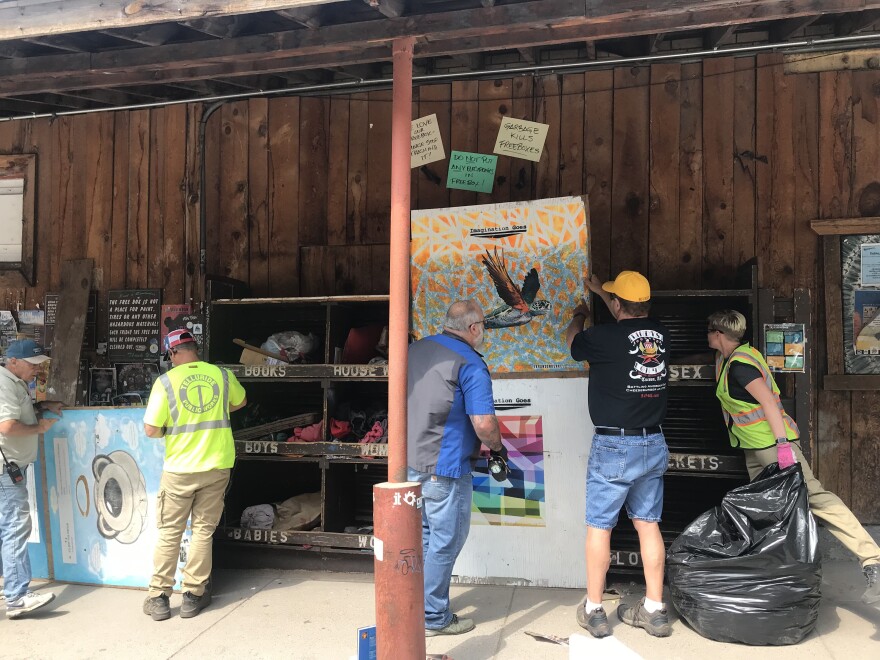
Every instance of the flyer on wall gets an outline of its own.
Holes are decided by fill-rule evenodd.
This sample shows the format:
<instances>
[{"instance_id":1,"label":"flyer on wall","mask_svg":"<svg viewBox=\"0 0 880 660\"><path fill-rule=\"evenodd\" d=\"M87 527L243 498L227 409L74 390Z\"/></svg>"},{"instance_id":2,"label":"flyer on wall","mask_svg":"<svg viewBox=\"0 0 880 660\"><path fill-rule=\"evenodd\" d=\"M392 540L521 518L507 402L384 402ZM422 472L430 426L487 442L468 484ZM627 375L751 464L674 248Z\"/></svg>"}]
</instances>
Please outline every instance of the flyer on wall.
<instances>
[{"instance_id":1,"label":"flyer on wall","mask_svg":"<svg viewBox=\"0 0 880 660\"><path fill-rule=\"evenodd\" d=\"M872 290L858 289L854 291L853 306L853 338L854 350L857 355L880 355L880 290Z\"/></svg>"}]
</instances>

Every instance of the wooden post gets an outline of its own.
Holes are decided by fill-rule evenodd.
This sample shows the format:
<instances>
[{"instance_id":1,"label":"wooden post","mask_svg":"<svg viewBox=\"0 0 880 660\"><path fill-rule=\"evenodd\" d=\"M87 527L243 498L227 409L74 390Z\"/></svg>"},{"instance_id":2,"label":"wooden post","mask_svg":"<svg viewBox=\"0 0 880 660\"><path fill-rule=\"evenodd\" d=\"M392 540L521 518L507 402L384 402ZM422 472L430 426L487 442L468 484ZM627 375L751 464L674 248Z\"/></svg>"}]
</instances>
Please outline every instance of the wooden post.
<instances>
[{"instance_id":1,"label":"wooden post","mask_svg":"<svg viewBox=\"0 0 880 660\"><path fill-rule=\"evenodd\" d=\"M388 411L389 483L374 485L374 561L377 634L377 657L381 660L420 660L425 659L423 554L421 532L421 484L406 482L407 456L407 359L409 312L410 181L410 154L412 109L412 65L414 38L404 38L393 41L393 91L392 122L389 337L389 394Z\"/></svg>"}]
</instances>

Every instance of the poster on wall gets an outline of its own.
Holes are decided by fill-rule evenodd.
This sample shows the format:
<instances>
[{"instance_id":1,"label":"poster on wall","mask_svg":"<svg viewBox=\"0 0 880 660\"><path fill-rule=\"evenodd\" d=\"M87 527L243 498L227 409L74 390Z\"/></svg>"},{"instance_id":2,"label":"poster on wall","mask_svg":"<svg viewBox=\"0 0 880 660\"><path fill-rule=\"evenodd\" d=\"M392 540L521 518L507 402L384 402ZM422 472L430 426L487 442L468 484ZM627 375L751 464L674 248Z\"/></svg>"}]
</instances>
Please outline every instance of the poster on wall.
<instances>
[{"instance_id":1,"label":"poster on wall","mask_svg":"<svg viewBox=\"0 0 880 660\"><path fill-rule=\"evenodd\" d=\"M880 374L880 307L880 288L869 286L876 275L880 274L880 264L878 260L880 244L880 234L863 234L841 236L841 289L843 308L841 322L843 329L844 370L846 374Z\"/></svg>"},{"instance_id":2,"label":"poster on wall","mask_svg":"<svg viewBox=\"0 0 880 660\"><path fill-rule=\"evenodd\" d=\"M806 345L804 324L784 323L786 324L764 324L764 343L767 363L772 372L805 372Z\"/></svg>"},{"instance_id":3,"label":"poster on wall","mask_svg":"<svg viewBox=\"0 0 880 660\"><path fill-rule=\"evenodd\" d=\"M572 309L584 295L583 281L589 271L589 216L586 198L567 197L553 199L478 206L412 211L411 276L413 330L417 339L440 332L443 318L450 304L459 299L473 298L479 302L485 312L485 342L480 350L493 374L524 374L585 371L586 366L571 359L564 335Z\"/></svg>"},{"instance_id":4,"label":"poster on wall","mask_svg":"<svg viewBox=\"0 0 880 660\"><path fill-rule=\"evenodd\" d=\"M542 417L538 415L502 415L504 404L499 402L496 407L503 442L508 451L509 477L502 483L489 476L486 461L480 461L473 472L472 524L531 526L544 526L544 449Z\"/></svg>"},{"instance_id":5,"label":"poster on wall","mask_svg":"<svg viewBox=\"0 0 880 660\"><path fill-rule=\"evenodd\" d=\"M146 289L144 290L112 290L108 292L108 356L111 361L151 361L158 360L160 356L160 309L161 289Z\"/></svg>"},{"instance_id":6,"label":"poster on wall","mask_svg":"<svg viewBox=\"0 0 880 660\"><path fill-rule=\"evenodd\" d=\"M856 355L880 355L880 290L872 290L856 289L853 293L853 330L854 350Z\"/></svg>"},{"instance_id":7,"label":"poster on wall","mask_svg":"<svg viewBox=\"0 0 880 660\"><path fill-rule=\"evenodd\" d=\"M147 438L143 432L143 408L66 410L63 417L44 435L54 576L57 580L93 584L140 587L148 586L152 570L152 557L157 538L155 515L156 499L164 458L164 441ZM188 530L181 545L181 562L185 559L189 535Z\"/></svg>"},{"instance_id":8,"label":"poster on wall","mask_svg":"<svg viewBox=\"0 0 880 660\"><path fill-rule=\"evenodd\" d=\"M880 286L880 244L872 243L865 243L860 246L861 254L861 262L860 266L861 272L861 285L867 287L871 287Z\"/></svg>"}]
</instances>

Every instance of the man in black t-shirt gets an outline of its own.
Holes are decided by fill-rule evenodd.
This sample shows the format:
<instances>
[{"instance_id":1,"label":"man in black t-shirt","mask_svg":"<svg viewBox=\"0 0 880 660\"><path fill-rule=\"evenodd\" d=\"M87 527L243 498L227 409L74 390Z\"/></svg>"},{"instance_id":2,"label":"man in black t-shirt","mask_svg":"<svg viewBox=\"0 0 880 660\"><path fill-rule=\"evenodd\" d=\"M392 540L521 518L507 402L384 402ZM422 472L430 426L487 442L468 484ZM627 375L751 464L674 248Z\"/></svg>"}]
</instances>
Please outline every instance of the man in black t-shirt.
<instances>
[{"instance_id":1,"label":"man in black t-shirt","mask_svg":"<svg viewBox=\"0 0 880 660\"><path fill-rule=\"evenodd\" d=\"M646 278L635 271L622 271L615 280L604 284L594 275L584 284L605 302L617 322L584 329L589 308L584 301L575 308L565 335L574 360L588 360L590 367L588 397L589 413L595 428L587 470L586 525L587 598L577 608L577 622L595 637L610 636L611 631L602 603L606 574L610 564L610 536L624 505L638 533L647 589L645 598L634 605L623 604L618 607L618 618L625 623L642 628L654 636L669 636L671 630L666 609L662 601L665 549L659 526L663 501L663 478L668 462L668 449L660 426L666 416L668 372L668 333L662 324L647 317L650 306L650 287Z\"/></svg>"}]
</instances>

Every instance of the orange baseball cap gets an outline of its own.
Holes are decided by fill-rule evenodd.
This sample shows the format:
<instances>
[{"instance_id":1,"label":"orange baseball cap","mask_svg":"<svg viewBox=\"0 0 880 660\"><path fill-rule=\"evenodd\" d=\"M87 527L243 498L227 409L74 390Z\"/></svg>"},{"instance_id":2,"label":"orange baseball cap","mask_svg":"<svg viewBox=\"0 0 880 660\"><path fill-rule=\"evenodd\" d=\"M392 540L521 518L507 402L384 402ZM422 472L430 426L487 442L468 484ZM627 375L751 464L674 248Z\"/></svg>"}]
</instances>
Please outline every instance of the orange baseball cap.
<instances>
[{"instance_id":1,"label":"orange baseball cap","mask_svg":"<svg viewBox=\"0 0 880 660\"><path fill-rule=\"evenodd\" d=\"M650 286L648 281L644 276L637 272L633 271L621 271L613 282L607 282L602 285L603 290L613 294L624 300L632 302L646 302L650 300L651 296Z\"/></svg>"}]
</instances>

